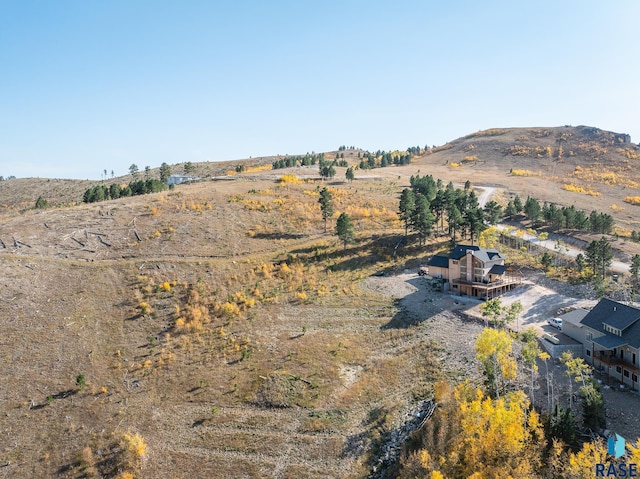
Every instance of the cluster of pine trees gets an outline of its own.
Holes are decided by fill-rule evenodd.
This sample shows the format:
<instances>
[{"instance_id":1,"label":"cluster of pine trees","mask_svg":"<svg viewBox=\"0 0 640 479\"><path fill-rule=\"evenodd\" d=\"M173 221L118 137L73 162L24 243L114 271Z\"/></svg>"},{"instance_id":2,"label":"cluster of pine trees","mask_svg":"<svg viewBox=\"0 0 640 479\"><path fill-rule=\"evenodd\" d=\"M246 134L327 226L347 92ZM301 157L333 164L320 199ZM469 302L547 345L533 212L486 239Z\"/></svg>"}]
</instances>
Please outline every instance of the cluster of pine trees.
<instances>
[{"instance_id":1,"label":"cluster of pine trees","mask_svg":"<svg viewBox=\"0 0 640 479\"><path fill-rule=\"evenodd\" d=\"M302 166L309 166L314 165L322 161L324 161L325 157L324 153L316 154L310 154L308 153L304 155L288 156L272 162L272 169L279 169L291 167Z\"/></svg>"},{"instance_id":2,"label":"cluster of pine trees","mask_svg":"<svg viewBox=\"0 0 640 479\"><path fill-rule=\"evenodd\" d=\"M368 152L364 153L358 167L363 170L390 166L393 165L410 165L413 154L408 152L404 153L394 152L387 152L379 150L374 153Z\"/></svg>"},{"instance_id":3,"label":"cluster of pine trees","mask_svg":"<svg viewBox=\"0 0 640 479\"><path fill-rule=\"evenodd\" d=\"M577 209L573 205L568 207L563 206L559 207L552 203L545 203L541 206L537 199L530 197L523 203L518 195L513 200L509 201L504 211L506 217L511 218L522 213L531 221L534 227L546 226L553 231L564 229L570 229L601 234L608 234L612 232L614 224L614 220L611 215L593 210L592 210L588 217L584 211Z\"/></svg>"},{"instance_id":4,"label":"cluster of pine trees","mask_svg":"<svg viewBox=\"0 0 640 479\"><path fill-rule=\"evenodd\" d=\"M123 187L119 184L113 183L109 187L105 184L96 185L86 190L83 195L83 202L88 203L97 202L107 200L158 192L168 189L167 183L156 179L148 179L144 180L136 180Z\"/></svg>"},{"instance_id":5,"label":"cluster of pine trees","mask_svg":"<svg viewBox=\"0 0 640 479\"><path fill-rule=\"evenodd\" d=\"M399 206L400 219L405 223L405 236L410 229L418 234L421 244L435 229L437 233L445 232L444 224L446 219L447 227L447 232L455 242L458 236L464 239L468 236L473 244L478 235L488 224L498 222L503 209L494 201L488 202L484 208L480 207L476 196L471 187L471 183L467 180L464 189L456 188L450 181L445 187L440 179L436 180L430 175L421 176L417 175L410 178L411 188L405 188L401 194Z\"/></svg>"}]
</instances>

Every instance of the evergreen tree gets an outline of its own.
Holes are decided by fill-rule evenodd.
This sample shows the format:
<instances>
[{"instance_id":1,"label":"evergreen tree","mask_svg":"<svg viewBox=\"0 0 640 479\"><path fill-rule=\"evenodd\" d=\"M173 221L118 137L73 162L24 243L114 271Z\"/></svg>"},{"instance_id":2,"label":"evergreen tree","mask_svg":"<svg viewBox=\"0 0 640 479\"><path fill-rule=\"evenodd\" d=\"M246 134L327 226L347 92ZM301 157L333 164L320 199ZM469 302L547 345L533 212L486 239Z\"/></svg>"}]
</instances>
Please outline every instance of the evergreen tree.
<instances>
[{"instance_id":1,"label":"evergreen tree","mask_svg":"<svg viewBox=\"0 0 640 479\"><path fill-rule=\"evenodd\" d=\"M412 229L416 231L419 235L420 245L423 245L427 237L431 234L434 218L430 210L430 206L429 202L425 196L418 194L415 199L415 207L411 219Z\"/></svg>"},{"instance_id":2,"label":"evergreen tree","mask_svg":"<svg viewBox=\"0 0 640 479\"><path fill-rule=\"evenodd\" d=\"M640 275L640 254L636 254L632 257L630 269L630 273L634 280L635 281L637 282Z\"/></svg>"},{"instance_id":3,"label":"evergreen tree","mask_svg":"<svg viewBox=\"0 0 640 479\"><path fill-rule=\"evenodd\" d=\"M320 190L320 196L318 201L321 207L322 217L324 221L324 232L327 233L327 221L333 214L333 198L331 192L325 187Z\"/></svg>"},{"instance_id":4,"label":"evergreen tree","mask_svg":"<svg viewBox=\"0 0 640 479\"><path fill-rule=\"evenodd\" d=\"M353 181L355 177L353 169L353 167L348 167L345 174L346 178L349 182L351 182Z\"/></svg>"},{"instance_id":5,"label":"evergreen tree","mask_svg":"<svg viewBox=\"0 0 640 479\"><path fill-rule=\"evenodd\" d=\"M460 228L463 223L463 218L458 207L453 203L447 211L448 217L449 233L451 236L454 243L456 242L456 235Z\"/></svg>"},{"instance_id":6,"label":"evergreen tree","mask_svg":"<svg viewBox=\"0 0 640 479\"><path fill-rule=\"evenodd\" d=\"M171 167L165 162L163 162L160 167L159 171L160 177L160 181L164 182L162 183L167 183L169 178L171 174Z\"/></svg>"},{"instance_id":7,"label":"evergreen tree","mask_svg":"<svg viewBox=\"0 0 640 479\"><path fill-rule=\"evenodd\" d=\"M524 210L525 214L530 221L535 225L538 221L541 214L541 207L538 201L534 198L528 197L526 201L524 206Z\"/></svg>"},{"instance_id":8,"label":"evergreen tree","mask_svg":"<svg viewBox=\"0 0 640 479\"><path fill-rule=\"evenodd\" d=\"M415 207L415 195L411 189L405 188L401 194L399 208L399 215L401 220L404 221L405 227L405 237L407 237L409 228Z\"/></svg>"},{"instance_id":9,"label":"evergreen tree","mask_svg":"<svg viewBox=\"0 0 640 479\"><path fill-rule=\"evenodd\" d=\"M470 235L472 246L477 237L484 228L483 215L483 211L478 207L473 207L467 209L464 215L464 223Z\"/></svg>"},{"instance_id":10,"label":"evergreen tree","mask_svg":"<svg viewBox=\"0 0 640 479\"><path fill-rule=\"evenodd\" d=\"M41 196L39 196L36 201L35 204L35 208L38 209L44 209L48 208L48 201L44 198Z\"/></svg>"},{"instance_id":11,"label":"evergreen tree","mask_svg":"<svg viewBox=\"0 0 640 479\"><path fill-rule=\"evenodd\" d=\"M195 172L196 168L193 164L193 163L189 161L184 164L184 173L185 175L189 175Z\"/></svg>"},{"instance_id":12,"label":"evergreen tree","mask_svg":"<svg viewBox=\"0 0 640 479\"><path fill-rule=\"evenodd\" d=\"M352 241L354 237L353 224L351 219L347 213L341 213L337 220L336 227L336 234L344 244L344 251L346 252L347 243Z\"/></svg>"},{"instance_id":13,"label":"evergreen tree","mask_svg":"<svg viewBox=\"0 0 640 479\"><path fill-rule=\"evenodd\" d=\"M521 199L518 195L516 195L513 201L514 206L517 214L520 214L523 210L524 207L523 206Z\"/></svg>"},{"instance_id":14,"label":"evergreen tree","mask_svg":"<svg viewBox=\"0 0 640 479\"><path fill-rule=\"evenodd\" d=\"M487 223L492 224L496 224L499 220L502 213L502 208L496 201L492 200L487 202L484 208L484 219Z\"/></svg>"},{"instance_id":15,"label":"evergreen tree","mask_svg":"<svg viewBox=\"0 0 640 479\"><path fill-rule=\"evenodd\" d=\"M598 242L599 256L599 265L602 279L606 276L606 270L610 267L613 257L613 251L611 245L606 237L602 236Z\"/></svg>"},{"instance_id":16,"label":"evergreen tree","mask_svg":"<svg viewBox=\"0 0 640 479\"><path fill-rule=\"evenodd\" d=\"M506 216L511 220L513 216L517 214L517 210L516 209L513 201L509 201L504 211L505 216Z\"/></svg>"},{"instance_id":17,"label":"evergreen tree","mask_svg":"<svg viewBox=\"0 0 640 479\"><path fill-rule=\"evenodd\" d=\"M136 164L132 164L129 168L129 171L132 177L135 179L137 178L138 172L139 170L137 165Z\"/></svg>"}]
</instances>

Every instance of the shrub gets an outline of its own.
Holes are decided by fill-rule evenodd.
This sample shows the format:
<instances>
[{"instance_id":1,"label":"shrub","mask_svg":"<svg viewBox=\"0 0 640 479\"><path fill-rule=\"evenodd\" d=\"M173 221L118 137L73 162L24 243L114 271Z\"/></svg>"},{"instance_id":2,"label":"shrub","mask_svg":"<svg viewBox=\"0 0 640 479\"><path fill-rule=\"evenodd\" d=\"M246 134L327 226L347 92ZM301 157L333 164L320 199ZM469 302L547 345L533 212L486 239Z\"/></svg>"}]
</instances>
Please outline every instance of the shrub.
<instances>
[{"instance_id":1,"label":"shrub","mask_svg":"<svg viewBox=\"0 0 640 479\"><path fill-rule=\"evenodd\" d=\"M279 178L278 182L282 184L291 183L297 184L302 182L296 175L292 174L287 174L289 175L284 175Z\"/></svg>"},{"instance_id":2,"label":"shrub","mask_svg":"<svg viewBox=\"0 0 640 479\"><path fill-rule=\"evenodd\" d=\"M601 194L600 192L589 189L591 188L586 188L578 185L572 184L563 184L562 189L566 190L567 191L585 194L596 197L600 196Z\"/></svg>"},{"instance_id":3,"label":"shrub","mask_svg":"<svg viewBox=\"0 0 640 479\"><path fill-rule=\"evenodd\" d=\"M49 207L47 200L45 199L41 196L40 195L36 201L35 206L36 209L45 209Z\"/></svg>"},{"instance_id":4,"label":"shrub","mask_svg":"<svg viewBox=\"0 0 640 479\"><path fill-rule=\"evenodd\" d=\"M640 196L626 196L624 199L624 201L630 204L635 205L640 205Z\"/></svg>"},{"instance_id":5,"label":"shrub","mask_svg":"<svg viewBox=\"0 0 640 479\"><path fill-rule=\"evenodd\" d=\"M522 176L526 177L535 176L541 176L541 172L534 172L530 170L522 169L511 169L510 172L513 176Z\"/></svg>"}]
</instances>

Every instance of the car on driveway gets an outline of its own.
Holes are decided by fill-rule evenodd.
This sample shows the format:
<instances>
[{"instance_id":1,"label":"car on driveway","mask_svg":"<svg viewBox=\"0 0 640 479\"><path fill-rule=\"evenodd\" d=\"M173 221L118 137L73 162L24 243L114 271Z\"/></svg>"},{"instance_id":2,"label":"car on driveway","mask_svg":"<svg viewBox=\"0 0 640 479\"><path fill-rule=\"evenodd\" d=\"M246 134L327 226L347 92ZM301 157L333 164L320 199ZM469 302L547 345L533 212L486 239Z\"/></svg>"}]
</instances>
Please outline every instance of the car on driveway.
<instances>
[{"instance_id":1,"label":"car on driveway","mask_svg":"<svg viewBox=\"0 0 640 479\"><path fill-rule=\"evenodd\" d=\"M554 317L550 318L547 321L550 325L560 330L562 330L562 319Z\"/></svg>"}]
</instances>

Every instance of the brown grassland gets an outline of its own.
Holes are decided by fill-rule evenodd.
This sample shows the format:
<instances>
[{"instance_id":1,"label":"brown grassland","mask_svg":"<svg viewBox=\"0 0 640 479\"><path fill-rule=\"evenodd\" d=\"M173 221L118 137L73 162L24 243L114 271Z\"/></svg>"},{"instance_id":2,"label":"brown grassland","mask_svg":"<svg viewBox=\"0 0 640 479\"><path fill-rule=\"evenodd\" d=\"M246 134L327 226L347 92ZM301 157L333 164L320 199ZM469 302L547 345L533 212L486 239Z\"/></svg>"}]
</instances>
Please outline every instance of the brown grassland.
<instances>
[{"instance_id":1,"label":"brown grassland","mask_svg":"<svg viewBox=\"0 0 640 479\"><path fill-rule=\"evenodd\" d=\"M0 320L0 378L0 477L143 477L147 478L246 477L366 477L378 437L401 422L411 404L432 396L434 381L452 374L438 353L443 346L423 338L424 324L406 327L397 301L362 287L362 281L379 271L394 272L418 265L446 243L434 240L422 249L413 244L393 250L404 230L396 214L399 193L413 174L431 174L441 180L498 186L504 199L510 193L611 213L625 231L640 229L640 217L627 197L638 197L637 149L606 132L566 127L482 131L428 151L407 166L357 171L354 183L344 182L345 168L338 168L335 180L321 182L315 167L274 170L255 168L273 159L245 160L255 170L219 179L236 164L195 164L200 182L160 193L82 205L82 192L96 181L21 179L0 182ZM335 216L346 211L354 220L357 240L344 252L335 235L324 234L317 192L324 185L333 192ZM31 208L41 194L52 207L40 211ZM347 150L348 163L358 164L357 151ZM510 170L531 171L532 175L511 174ZM289 173L300 180L278 180Z\"/></svg>"}]
</instances>

